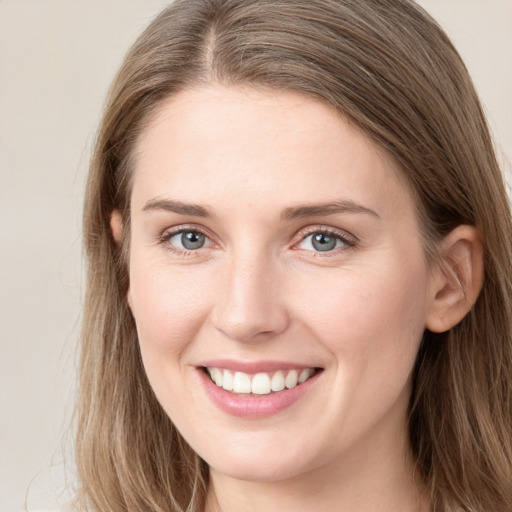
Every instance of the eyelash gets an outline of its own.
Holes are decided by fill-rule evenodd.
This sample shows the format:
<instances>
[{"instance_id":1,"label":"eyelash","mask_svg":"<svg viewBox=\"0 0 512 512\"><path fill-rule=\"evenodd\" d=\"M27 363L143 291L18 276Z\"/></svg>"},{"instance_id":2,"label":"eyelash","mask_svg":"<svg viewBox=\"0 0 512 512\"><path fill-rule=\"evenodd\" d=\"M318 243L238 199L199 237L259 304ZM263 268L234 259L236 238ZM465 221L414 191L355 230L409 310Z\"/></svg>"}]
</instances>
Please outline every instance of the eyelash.
<instances>
[{"instance_id":1,"label":"eyelash","mask_svg":"<svg viewBox=\"0 0 512 512\"><path fill-rule=\"evenodd\" d=\"M332 228L318 227L309 227L299 233L300 241L293 245L296 247L303 242L310 236L319 234L327 236L341 242L344 246L327 251L313 251L307 250L307 252L311 252L315 257L327 257L337 255L341 252L357 247L357 238L344 231ZM299 247L295 250L301 250Z\"/></svg>"},{"instance_id":2,"label":"eyelash","mask_svg":"<svg viewBox=\"0 0 512 512\"><path fill-rule=\"evenodd\" d=\"M301 239L292 246L296 250L301 250L298 246L311 235L321 234L333 238L342 243L343 247L336 248L326 251L318 251L304 250L313 254L316 257L328 257L343 251L354 248L357 244L357 238L343 231L332 228L318 227L310 227L302 230L297 234ZM203 247L193 250L177 247L169 243L172 238L178 235L189 232L196 233L204 236L211 244L216 245L212 240L211 236L204 230L196 226L187 226L185 225L165 231L158 239L158 244L165 245L167 250L173 253L186 256L188 255L195 256L199 251Z\"/></svg>"},{"instance_id":3,"label":"eyelash","mask_svg":"<svg viewBox=\"0 0 512 512\"><path fill-rule=\"evenodd\" d=\"M158 239L158 243L162 245L166 245L166 250L167 250L173 253L188 256L195 256L199 251L198 249L194 250L188 250L190 249L176 247L169 243L172 238L176 236L181 234L190 232L200 234L204 236L208 241L213 244L211 236L207 232L196 226L185 226L187 225L165 231Z\"/></svg>"}]
</instances>

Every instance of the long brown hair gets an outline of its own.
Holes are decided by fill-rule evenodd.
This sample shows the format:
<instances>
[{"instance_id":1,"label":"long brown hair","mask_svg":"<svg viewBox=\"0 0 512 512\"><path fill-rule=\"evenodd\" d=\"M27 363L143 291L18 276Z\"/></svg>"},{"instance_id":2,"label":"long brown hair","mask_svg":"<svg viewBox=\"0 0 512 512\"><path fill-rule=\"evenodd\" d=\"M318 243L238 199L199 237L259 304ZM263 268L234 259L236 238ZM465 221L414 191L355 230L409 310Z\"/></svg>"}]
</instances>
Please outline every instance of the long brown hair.
<instances>
[{"instance_id":1,"label":"long brown hair","mask_svg":"<svg viewBox=\"0 0 512 512\"><path fill-rule=\"evenodd\" d=\"M136 329L127 304L130 187L134 148L139 136L164 100L182 89L202 83L244 84L295 91L320 99L345 115L395 159L416 196L426 254L434 258L436 243L458 224L476 225L484 240L485 283L473 310L455 327L444 334L425 333L414 372L409 421L410 441L417 466L429 489L432 511L510 512L512 506L512 230L510 208L482 109L465 66L442 29L411 0L176 0L155 19L131 48L111 88L90 168L84 212L84 237L88 260L88 277L83 323L79 402L76 409L77 431L76 454L81 486L77 501L84 509L100 511L202 511L209 470L181 437L156 400L146 378L139 352ZM125 227L123 244L115 244L108 224L112 210L121 210Z\"/></svg>"}]
</instances>

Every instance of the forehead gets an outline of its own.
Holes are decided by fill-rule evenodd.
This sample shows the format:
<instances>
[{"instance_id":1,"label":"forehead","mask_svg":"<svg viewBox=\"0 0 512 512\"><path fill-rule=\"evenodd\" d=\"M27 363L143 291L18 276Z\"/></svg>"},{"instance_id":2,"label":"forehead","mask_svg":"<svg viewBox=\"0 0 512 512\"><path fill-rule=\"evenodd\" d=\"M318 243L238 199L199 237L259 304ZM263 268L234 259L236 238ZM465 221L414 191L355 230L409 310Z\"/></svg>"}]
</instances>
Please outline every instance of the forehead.
<instances>
[{"instance_id":1,"label":"forehead","mask_svg":"<svg viewBox=\"0 0 512 512\"><path fill-rule=\"evenodd\" d=\"M392 196L410 194L393 160L381 149L331 107L311 98L292 92L212 85L207 87L185 90L163 103L138 141L133 188L132 205L139 208L150 198L160 195L178 196L182 200L209 204L229 200L230 205L238 197L242 203L273 204L285 207L294 202L334 201L343 198L358 201L371 201L375 207L388 208L393 206Z\"/></svg>"}]
</instances>

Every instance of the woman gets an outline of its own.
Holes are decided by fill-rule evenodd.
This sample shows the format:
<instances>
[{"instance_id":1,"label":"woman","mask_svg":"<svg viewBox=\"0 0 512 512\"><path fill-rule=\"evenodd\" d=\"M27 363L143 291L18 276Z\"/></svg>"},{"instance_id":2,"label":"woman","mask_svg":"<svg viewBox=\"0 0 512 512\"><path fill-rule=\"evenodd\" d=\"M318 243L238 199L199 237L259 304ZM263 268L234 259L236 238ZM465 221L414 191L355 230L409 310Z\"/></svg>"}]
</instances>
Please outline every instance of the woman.
<instances>
[{"instance_id":1,"label":"woman","mask_svg":"<svg viewBox=\"0 0 512 512\"><path fill-rule=\"evenodd\" d=\"M506 511L512 510L511 373L512 226L509 207L483 114L466 69L445 34L418 6L407 0L316 0L311 2L258 0L178 0L160 14L131 49L112 86L90 171L85 208L85 240L89 261L88 286L84 317L80 397L77 410L77 460L82 486L78 502L89 510L155 510L224 511L239 510Z\"/></svg>"}]
</instances>

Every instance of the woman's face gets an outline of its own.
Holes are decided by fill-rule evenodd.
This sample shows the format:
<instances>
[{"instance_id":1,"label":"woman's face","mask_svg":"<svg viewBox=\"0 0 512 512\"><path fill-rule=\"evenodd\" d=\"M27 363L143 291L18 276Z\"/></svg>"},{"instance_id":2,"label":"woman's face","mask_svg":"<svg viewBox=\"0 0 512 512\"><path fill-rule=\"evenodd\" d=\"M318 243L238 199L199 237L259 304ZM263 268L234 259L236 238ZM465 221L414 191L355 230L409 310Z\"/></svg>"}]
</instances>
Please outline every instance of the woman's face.
<instances>
[{"instance_id":1,"label":"woman's face","mask_svg":"<svg viewBox=\"0 0 512 512\"><path fill-rule=\"evenodd\" d=\"M265 482L295 476L323 468L357 471L363 460L378 462L406 447L406 415L412 370L428 314L431 286L412 196L391 159L329 107L299 94L214 85L182 92L163 105L139 141L131 205L130 276L129 303L135 317L145 369L158 400L187 441L216 473Z\"/></svg>"}]
</instances>

